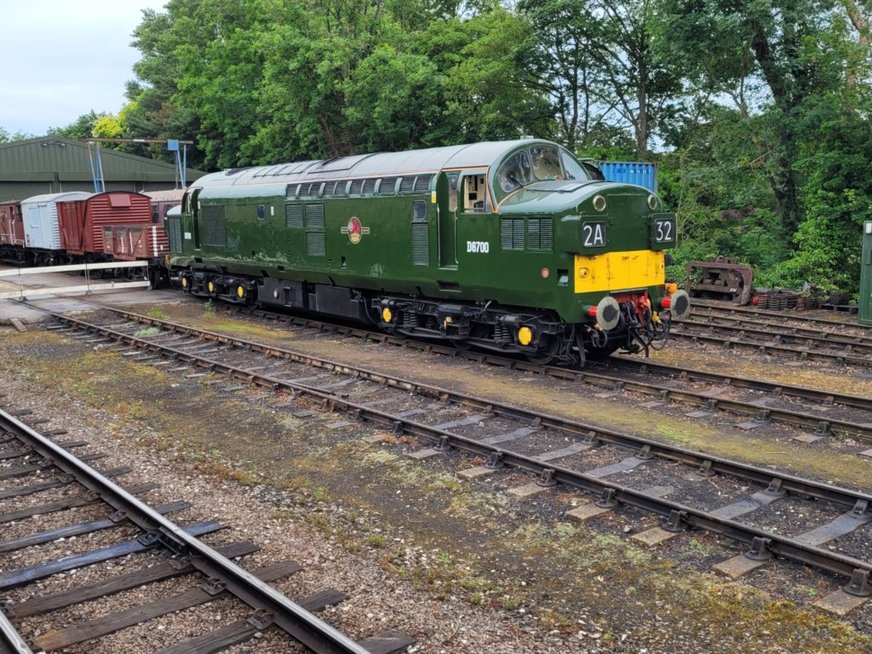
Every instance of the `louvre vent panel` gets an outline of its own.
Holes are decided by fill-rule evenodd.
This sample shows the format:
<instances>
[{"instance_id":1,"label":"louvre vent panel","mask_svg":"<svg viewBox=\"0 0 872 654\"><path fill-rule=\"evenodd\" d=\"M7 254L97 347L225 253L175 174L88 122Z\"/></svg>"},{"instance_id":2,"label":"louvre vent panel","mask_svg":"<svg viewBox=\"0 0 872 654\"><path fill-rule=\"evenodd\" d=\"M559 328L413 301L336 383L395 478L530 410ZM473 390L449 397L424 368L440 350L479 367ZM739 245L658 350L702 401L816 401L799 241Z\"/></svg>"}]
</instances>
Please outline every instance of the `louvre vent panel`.
<instances>
[{"instance_id":1,"label":"louvre vent panel","mask_svg":"<svg viewBox=\"0 0 872 654\"><path fill-rule=\"evenodd\" d=\"M285 208L286 226L289 228L303 228L304 224L303 213L303 206L299 204L287 204Z\"/></svg>"},{"instance_id":2,"label":"louvre vent panel","mask_svg":"<svg viewBox=\"0 0 872 654\"><path fill-rule=\"evenodd\" d=\"M540 249L540 223L539 219L534 219L532 218L528 220L528 228L527 243L529 249Z\"/></svg>"},{"instance_id":3,"label":"louvre vent panel","mask_svg":"<svg viewBox=\"0 0 872 654\"><path fill-rule=\"evenodd\" d=\"M551 218L542 218L540 221L540 249L544 251L553 251L553 222Z\"/></svg>"},{"instance_id":4,"label":"louvre vent panel","mask_svg":"<svg viewBox=\"0 0 872 654\"><path fill-rule=\"evenodd\" d=\"M180 217L170 217L166 219L167 228L167 232L170 244L170 248L171 252L178 253L182 252L182 244L181 221Z\"/></svg>"},{"instance_id":5,"label":"louvre vent panel","mask_svg":"<svg viewBox=\"0 0 872 654\"><path fill-rule=\"evenodd\" d=\"M307 204L305 207L305 227L308 229L324 230L324 204Z\"/></svg>"},{"instance_id":6,"label":"louvre vent panel","mask_svg":"<svg viewBox=\"0 0 872 654\"><path fill-rule=\"evenodd\" d=\"M527 247L532 250L549 251L553 250L553 226L552 219L548 218L528 218L527 241Z\"/></svg>"},{"instance_id":7,"label":"louvre vent panel","mask_svg":"<svg viewBox=\"0 0 872 654\"><path fill-rule=\"evenodd\" d=\"M291 199L295 198L300 187L300 184L291 184L287 186L286 193L286 198Z\"/></svg>"},{"instance_id":8,"label":"louvre vent panel","mask_svg":"<svg viewBox=\"0 0 872 654\"><path fill-rule=\"evenodd\" d=\"M352 195L359 195L363 193L364 180L353 180L351 184L350 193Z\"/></svg>"},{"instance_id":9,"label":"louvre vent panel","mask_svg":"<svg viewBox=\"0 0 872 654\"><path fill-rule=\"evenodd\" d=\"M325 256L326 254L325 236L324 232L306 232L306 245L307 255L312 256Z\"/></svg>"},{"instance_id":10,"label":"louvre vent panel","mask_svg":"<svg viewBox=\"0 0 872 654\"><path fill-rule=\"evenodd\" d=\"M517 219L503 219L501 223L501 248L505 250L522 250L524 247L524 218Z\"/></svg>"},{"instance_id":11,"label":"louvre vent panel","mask_svg":"<svg viewBox=\"0 0 872 654\"><path fill-rule=\"evenodd\" d=\"M418 266L429 266L429 239L428 224L425 222L412 224L412 264Z\"/></svg>"},{"instance_id":12,"label":"louvre vent panel","mask_svg":"<svg viewBox=\"0 0 872 654\"><path fill-rule=\"evenodd\" d=\"M504 250L508 250L512 249L512 220L503 220L501 223L501 248Z\"/></svg>"},{"instance_id":13,"label":"louvre vent panel","mask_svg":"<svg viewBox=\"0 0 872 654\"><path fill-rule=\"evenodd\" d=\"M376 186L377 179L375 178L365 179L364 181L362 193L365 195L374 194Z\"/></svg>"},{"instance_id":14,"label":"louvre vent panel","mask_svg":"<svg viewBox=\"0 0 872 654\"><path fill-rule=\"evenodd\" d=\"M206 205L202 207L200 223L202 230L202 244L208 246L225 247L226 243L226 237L224 211L224 205Z\"/></svg>"},{"instance_id":15,"label":"louvre vent panel","mask_svg":"<svg viewBox=\"0 0 872 654\"><path fill-rule=\"evenodd\" d=\"M524 249L524 219L515 219L513 222L513 249Z\"/></svg>"}]
</instances>

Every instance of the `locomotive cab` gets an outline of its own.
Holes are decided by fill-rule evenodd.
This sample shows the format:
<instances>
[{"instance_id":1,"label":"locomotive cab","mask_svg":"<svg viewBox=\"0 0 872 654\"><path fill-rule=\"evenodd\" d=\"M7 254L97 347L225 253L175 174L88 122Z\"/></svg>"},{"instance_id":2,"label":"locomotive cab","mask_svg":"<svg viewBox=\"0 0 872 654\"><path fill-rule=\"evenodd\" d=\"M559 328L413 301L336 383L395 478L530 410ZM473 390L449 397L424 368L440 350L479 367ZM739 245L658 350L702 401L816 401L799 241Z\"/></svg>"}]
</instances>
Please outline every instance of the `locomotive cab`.
<instances>
[{"instance_id":1,"label":"locomotive cab","mask_svg":"<svg viewBox=\"0 0 872 654\"><path fill-rule=\"evenodd\" d=\"M494 173L494 187L502 219L504 248L509 243L528 250L541 236L541 220L537 215L552 214L554 222L554 255L565 262L567 292L559 300L564 321L576 323L580 338L578 348L595 357L603 356L620 348L635 351L662 344L668 332L670 314L684 315L689 309L688 298L682 293L671 299L665 292L665 249L676 244L675 216L665 211L659 198L644 187L604 181L600 170L592 165L584 165L567 151L554 144L535 143L508 154Z\"/></svg>"}]
</instances>

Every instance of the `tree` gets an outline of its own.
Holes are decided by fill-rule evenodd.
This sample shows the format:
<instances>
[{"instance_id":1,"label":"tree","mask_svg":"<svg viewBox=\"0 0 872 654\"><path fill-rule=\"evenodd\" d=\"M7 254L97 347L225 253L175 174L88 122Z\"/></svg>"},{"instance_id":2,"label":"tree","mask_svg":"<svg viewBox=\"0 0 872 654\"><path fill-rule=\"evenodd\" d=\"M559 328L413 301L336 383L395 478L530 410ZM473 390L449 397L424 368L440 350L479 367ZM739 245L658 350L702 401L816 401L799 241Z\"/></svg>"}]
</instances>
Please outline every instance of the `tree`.
<instances>
[{"instance_id":1,"label":"tree","mask_svg":"<svg viewBox=\"0 0 872 654\"><path fill-rule=\"evenodd\" d=\"M806 99L831 87L835 81L844 79L843 74L829 79L818 63L826 60L828 43L824 37L831 22L836 19L831 0L661 0L661 46L670 58L679 61L700 90L709 95L724 94L732 99L740 110L750 117L751 107L760 107L767 111L766 133L752 133L752 137L761 143L771 189L787 232L794 232L803 218L795 165L798 154L797 123L802 113L801 106Z\"/></svg>"},{"instance_id":2,"label":"tree","mask_svg":"<svg viewBox=\"0 0 872 654\"><path fill-rule=\"evenodd\" d=\"M652 135L660 123L678 111L682 101L681 77L678 66L656 46L655 21L655 6L653 0L628 1L624 0L591 0L592 14L598 24L591 47L593 57L606 83L597 85L593 90L602 104L612 107L632 129L635 140L637 158L647 160Z\"/></svg>"},{"instance_id":3,"label":"tree","mask_svg":"<svg viewBox=\"0 0 872 654\"><path fill-rule=\"evenodd\" d=\"M533 55L527 62L531 74L541 90L548 94L556 112L559 127L558 138L568 147L573 150L586 140L588 134L609 119L608 114L612 107L597 105L594 88L601 81L601 72L595 65L592 45L596 37L597 25L587 4L570 0L520 0L518 10L530 23L533 32L527 44Z\"/></svg>"},{"instance_id":4,"label":"tree","mask_svg":"<svg viewBox=\"0 0 872 654\"><path fill-rule=\"evenodd\" d=\"M652 1L593 0L583 3L572 0L522 0L517 7L531 23L534 34L528 45L535 54L530 71L551 98L557 113L560 139L572 149L597 147L591 141L623 129L632 129L636 158L647 159L652 136L662 117L667 116L681 98L681 78L675 65L656 48L653 24L654 7Z\"/></svg>"},{"instance_id":5,"label":"tree","mask_svg":"<svg viewBox=\"0 0 872 654\"><path fill-rule=\"evenodd\" d=\"M64 127L56 127L48 129L48 134L57 137L72 139L77 139L81 137L87 137L94 136L94 127L100 120L105 118L109 115L105 113L99 114L92 110L90 112L81 115L72 123Z\"/></svg>"},{"instance_id":6,"label":"tree","mask_svg":"<svg viewBox=\"0 0 872 654\"><path fill-rule=\"evenodd\" d=\"M196 139L199 128L199 119L186 96L178 94L178 84L182 74L176 48L195 43L204 48L211 36L209 31L197 24L196 12L200 0L169 0L165 13L149 9L143 10L143 20L133 33L134 39L132 43L141 53L141 59L134 64L133 71L137 79L127 82L126 95L132 106L125 118L124 127L129 135L142 137ZM204 165L204 156L196 146L189 153L189 164L197 168ZM157 158L167 158L167 153L156 147L150 151Z\"/></svg>"},{"instance_id":7,"label":"tree","mask_svg":"<svg viewBox=\"0 0 872 654\"><path fill-rule=\"evenodd\" d=\"M453 61L446 61L443 69L445 90L441 144L517 138L526 134L547 138L554 134L553 109L541 82L530 74L532 51L530 45L534 37L531 27L523 17L498 7L469 19L454 22L460 33Z\"/></svg>"}]
</instances>

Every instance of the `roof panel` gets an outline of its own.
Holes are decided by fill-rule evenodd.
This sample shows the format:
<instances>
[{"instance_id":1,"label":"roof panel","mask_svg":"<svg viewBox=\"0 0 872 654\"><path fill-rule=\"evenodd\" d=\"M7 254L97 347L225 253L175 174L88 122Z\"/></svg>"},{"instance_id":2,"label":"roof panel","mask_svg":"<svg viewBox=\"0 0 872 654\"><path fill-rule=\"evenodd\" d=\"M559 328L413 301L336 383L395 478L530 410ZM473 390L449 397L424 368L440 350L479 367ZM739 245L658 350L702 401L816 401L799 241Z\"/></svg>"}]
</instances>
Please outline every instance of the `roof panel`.
<instances>
[{"instance_id":1,"label":"roof panel","mask_svg":"<svg viewBox=\"0 0 872 654\"><path fill-rule=\"evenodd\" d=\"M6 172L22 172L55 171L62 174L82 174L87 179L91 179L89 152L89 145L74 140L51 137L41 137L32 139L0 144L0 181L4 180ZM131 179L133 175L152 174L160 173L168 176L171 181L175 174L175 166L169 163L121 152L106 148L100 148L101 160L107 177L117 178L127 176ZM188 179L194 179L202 175L202 171L188 169Z\"/></svg>"},{"instance_id":2,"label":"roof panel","mask_svg":"<svg viewBox=\"0 0 872 654\"><path fill-rule=\"evenodd\" d=\"M407 175L436 172L446 168L485 168L501 161L505 154L522 145L530 145L541 141L529 140L499 141L398 152L378 153L351 156L312 162L302 162L240 169L207 175L198 180L196 186L231 186L264 183L288 183L320 180Z\"/></svg>"},{"instance_id":3,"label":"roof panel","mask_svg":"<svg viewBox=\"0 0 872 654\"><path fill-rule=\"evenodd\" d=\"M27 198L21 201L22 205L30 204L77 200L85 199L91 197L93 193L77 191L65 192L45 194L38 195Z\"/></svg>"}]
</instances>

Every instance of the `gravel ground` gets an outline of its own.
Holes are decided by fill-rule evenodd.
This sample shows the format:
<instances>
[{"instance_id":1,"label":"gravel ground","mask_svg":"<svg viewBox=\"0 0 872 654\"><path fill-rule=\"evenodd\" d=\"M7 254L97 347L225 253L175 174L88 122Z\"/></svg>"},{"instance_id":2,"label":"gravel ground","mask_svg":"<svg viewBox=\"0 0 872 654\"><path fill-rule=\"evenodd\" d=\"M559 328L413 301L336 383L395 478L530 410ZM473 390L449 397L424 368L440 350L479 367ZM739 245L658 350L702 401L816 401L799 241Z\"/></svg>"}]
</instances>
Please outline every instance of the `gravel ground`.
<instances>
[{"instance_id":1,"label":"gravel ground","mask_svg":"<svg viewBox=\"0 0 872 654\"><path fill-rule=\"evenodd\" d=\"M110 433L98 427L107 424L120 425L122 417L30 386L25 380L26 372L6 370L3 377L6 396L15 398L14 409L30 408L41 416L62 415L40 429L63 428L70 432L62 438L88 439L92 450L110 453L101 466L130 465L135 471L124 477L125 483L155 481L162 485L146 497L152 504L179 498L194 502L194 508L173 516L178 523L219 518L231 528L203 539L213 545L228 540L252 540L263 548L243 561L247 569L289 558L304 566L301 572L275 584L279 589L295 599L329 588L337 588L349 595L346 601L323 612L327 620L356 639L391 628L409 633L418 640L412 652L479 652L483 649L506 654L525 652L598 652L607 650L596 627L591 627L590 639L582 628L588 623L580 615L577 632L569 635L538 629L502 611L476 606L453 595L437 598L405 581L387 576L376 558L351 552L316 529L275 507L281 503L275 496L267 503L258 498L269 494L263 486L242 486L198 473L189 466L143 450L119 452L121 442L154 438L149 430L126 424ZM119 632L97 642L70 648L70 652L148 652L248 616L246 610L230 600L222 600ZM53 613L50 620L31 618L21 626L28 637L182 592L197 583L188 577L153 584ZM63 574L5 593L11 603L64 590L108 576L129 572L160 559L156 554L126 556L107 565L94 566ZM123 527L0 555L2 570L10 570L43 560L90 550L124 540L133 532ZM3 539L105 516L109 512L100 506L89 506L67 512L34 517L4 526ZM257 644L257 653L289 652L287 639L269 631ZM27 500L35 505L76 492L70 488L35 495ZM229 652L249 651L250 645L231 648Z\"/></svg>"},{"instance_id":2,"label":"gravel ground","mask_svg":"<svg viewBox=\"0 0 872 654\"><path fill-rule=\"evenodd\" d=\"M626 537L658 522L629 510L614 512L583 528L562 521L565 510L594 499L556 490L523 502L508 498L504 490L532 481L521 473L502 474L474 482L457 482L456 471L483 462L456 456L412 463L403 455L423 444L382 433L380 446L360 446L359 438L374 434L358 425L339 429L326 427L338 419L330 415L299 419L278 407L289 402L256 392L236 394L229 404L216 388L150 372L144 381L135 379L143 367L50 334L36 342L10 333L0 347L0 372L17 408L31 406L44 415L63 406L68 439L88 436L94 450L117 453L100 466L128 464L136 468L124 483L160 480L162 488L148 494L149 500L196 499L195 510L173 516L180 522L219 517L232 529L205 538L210 542L250 539L263 545L263 551L245 559L246 568L293 557L305 570L277 584L295 598L332 586L348 593L350 599L324 613L329 621L357 638L395 627L417 637L419 652L622 652L670 654L688 652L861 652L868 644L859 633L869 627L868 606L847 621L834 620L778 590L792 579L781 568L751 585L728 582L703 572L713 563L738 553L725 544L700 534L683 534L658 551L631 546ZM121 632L86 651L146 651L195 634L217 619L202 607ZM152 591L140 589L98 602L55 617L58 626L81 615L100 615ZM256 651L288 651L275 635L267 632ZM86 570L43 584L52 591L88 574ZM162 585L161 592L172 593L195 582L175 579ZM187 415L176 401L182 386L190 404ZM115 565L138 567L144 557L128 557ZM68 379L57 379L56 366L69 367ZM222 605L222 622L238 615ZM480 375L480 366L472 365L465 372ZM101 373L111 361L112 375ZM152 384L146 394L137 387Z\"/></svg>"}]
</instances>

